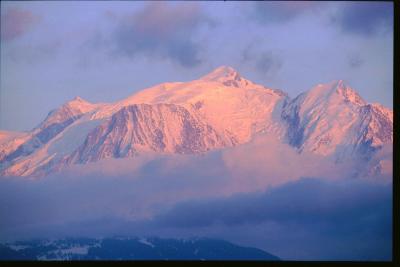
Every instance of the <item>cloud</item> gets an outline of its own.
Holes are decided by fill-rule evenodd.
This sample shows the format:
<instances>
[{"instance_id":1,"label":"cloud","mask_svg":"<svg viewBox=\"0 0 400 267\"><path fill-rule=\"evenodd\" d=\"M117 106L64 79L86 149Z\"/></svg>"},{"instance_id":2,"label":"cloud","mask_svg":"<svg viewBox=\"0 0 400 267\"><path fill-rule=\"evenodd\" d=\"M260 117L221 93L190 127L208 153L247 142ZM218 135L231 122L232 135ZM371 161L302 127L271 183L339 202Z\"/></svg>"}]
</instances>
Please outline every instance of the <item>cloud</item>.
<instances>
[{"instance_id":1,"label":"cloud","mask_svg":"<svg viewBox=\"0 0 400 267\"><path fill-rule=\"evenodd\" d=\"M0 197L2 221L0 234L2 240L10 238L47 238L75 236L103 237L116 235L131 236L154 236L179 238L201 236L225 239L239 244L258 247L275 254L285 259L306 260L387 260L391 258L392 218L392 185L384 185L361 180L332 181L322 178L304 178L258 192L240 193L222 197L217 190L210 195L204 194L206 187L198 180L186 175L189 181L179 183L171 177L133 178L95 176L91 177L60 177L51 182L1 181L1 193ZM130 218L124 210L134 212L152 211L153 215L149 217ZM203 194L196 197L184 193L200 186ZM220 179L217 175L204 180L204 185L208 184L211 191L214 185L211 178ZM158 199L152 202L145 199ZM176 201L170 201L177 196Z\"/></svg>"},{"instance_id":2,"label":"cloud","mask_svg":"<svg viewBox=\"0 0 400 267\"><path fill-rule=\"evenodd\" d=\"M256 62L256 66L259 71L266 74L270 74L272 72L279 70L282 66L282 59L281 59L276 56L274 56L271 52L267 52L259 56Z\"/></svg>"},{"instance_id":3,"label":"cloud","mask_svg":"<svg viewBox=\"0 0 400 267\"><path fill-rule=\"evenodd\" d=\"M245 48L242 52L241 62L244 64L250 64L256 71L260 73L264 76L268 76L270 77L277 74L278 71L282 68L283 64L283 58L276 53L271 51L257 51L257 42L254 42L249 45L245 47Z\"/></svg>"},{"instance_id":4,"label":"cloud","mask_svg":"<svg viewBox=\"0 0 400 267\"><path fill-rule=\"evenodd\" d=\"M391 260L392 222L392 187L387 185L379 185L362 181L328 181L323 179L307 178L285 184L262 193L253 193L234 195L230 197L210 200L202 200L180 203L169 211L156 217L153 221L156 225L195 232L207 233L218 237L259 247L276 254L285 259L326 260Z\"/></svg>"},{"instance_id":5,"label":"cloud","mask_svg":"<svg viewBox=\"0 0 400 267\"><path fill-rule=\"evenodd\" d=\"M199 55L201 49L200 45L193 40L196 30L204 23L208 21L201 9L199 5L192 3L185 3L175 4L160 2L153 2L146 5L143 9L136 13L120 19L112 37L112 41L115 46L115 52L120 55L133 57L139 54L144 54L148 56L155 56L161 58L166 58L185 67L193 67L199 65L201 62Z\"/></svg>"},{"instance_id":6,"label":"cloud","mask_svg":"<svg viewBox=\"0 0 400 267\"><path fill-rule=\"evenodd\" d=\"M1 41L10 41L15 39L21 36L33 28L40 19L40 17L36 16L31 12L23 9L17 8L8 8L1 16Z\"/></svg>"},{"instance_id":7,"label":"cloud","mask_svg":"<svg viewBox=\"0 0 400 267\"><path fill-rule=\"evenodd\" d=\"M311 1L261 1L254 4L253 13L253 18L257 19L260 23L283 23L288 22L300 16L316 10L321 6L321 3L318 3Z\"/></svg>"},{"instance_id":8,"label":"cloud","mask_svg":"<svg viewBox=\"0 0 400 267\"><path fill-rule=\"evenodd\" d=\"M349 3L351 2L341 4L333 18L333 22L345 33L367 36L378 33L381 29L391 32L393 28L393 3L387 2L357 2Z\"/></svg>"},{"instance_id":9,"label":"cloud","mask_svg":"<svg viewBox=\"0 0 400 267\"><path fill-rule=\"evenodd\" d=\"M334 182L319 178L303 178L296 181L290 182L261 193L251 193L235 195L230 197L213 200L197 201L180 203L167 213L155 219L162 223L183 227L194 227L211 225L218 222L226 224L260 223L266 221L274 221L284 223L290 222L316 224L322 222L334 223L342 218L351 219L362 219L362 216L369 216L377 210L390 214L391 208L391 186L374 184L360 181L339 181ZM340 226L345 227L345 225L336 225Z\"/></svg>"},{"instance_id":10,"label":"cloud","mask_svg":"<svg viewBox=\"0 0 400 267\"><path fill-rule=\"evenodd\" d=\"M248 144L200 155L148 155L127 159L112 159L86 165L76 165L72 169L38 180L1 177L0 185L0 240L77 236L100 237L116 235L140 236L181 237L199 236L221 238L243 245L259 247L286 259L320 260L347 259L388 259L391 255L391 185L365 179L349 178L352 165L336 165L316 155L300 154L287 145L282 144L268 136L261 136Z\"/></svg>"},{"instance_id":11,"label":"cloud","mask_svg":"<svg viewBox=\"0 0 400 267\"><path fill-rule=\"evenodd\" d=\"M268 186L276 186L287 182L296 180L300 177L324 177L328 179L336 180L348 176L355 167L355 162L348 162L339 164L335 164L331 159L315 154L304 152L300 154L290 146L281 142L272 135L262 135L255 138L252 142L230 149L226 149L223 154L223 159L230 176L234 178L230 186L233 188L241 188L242 192L254 190ZM273 153L266 153L266 151L273 151Z\"/></svg>"},{"instance_id":12,"label":"cloud","mask_svg":"<svg viewBox=\"0 0 400 267\"><path fill-rule=\"evenodd\" d=\"M18 63L22 62L26 63L31 64L39 63L55 59L58 55L64 44L59 40L56 40L48 42L44 42L36 44L29 43L17 44L13 46L8 48L7 53L5 53L5 57L12 62Z\"/></svg>"},{"instance_id":13,"label":"cloud","mask_svg":"<svg viewBox=\"0 0 400 267\"><path fill-rule=\"evenodd\" d=\"M355 69L359 68L365 64L364 59L358 54L352 54L347 57L348 63L351 68Z\"/></svg>"}]
</instances>

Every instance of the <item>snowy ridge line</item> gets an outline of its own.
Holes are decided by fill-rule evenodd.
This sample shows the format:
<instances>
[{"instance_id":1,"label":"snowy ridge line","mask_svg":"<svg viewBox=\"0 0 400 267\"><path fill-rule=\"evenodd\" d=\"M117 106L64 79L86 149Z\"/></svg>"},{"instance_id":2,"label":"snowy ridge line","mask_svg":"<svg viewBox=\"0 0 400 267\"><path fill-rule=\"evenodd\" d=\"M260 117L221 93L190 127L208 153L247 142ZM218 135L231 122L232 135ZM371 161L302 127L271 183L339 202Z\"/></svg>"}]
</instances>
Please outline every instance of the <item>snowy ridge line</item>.
<instances>
[{"instance_id":1,"label":"snowy ridge line","mask_svg":"<svg viewBox=\"0 0 400 267\"><path fill-rule=\"evenodd\" d=\"M149 152L173 154L196 154L248 143L258 134L272 134L285 143L289 144L300 153L305 151L333 158L339 162L348 159L361 158L368 162L385 146L393 143L393 111L377 103L369 104L343 80L320 84L292 99L284 92L256 84L242 77L237 71L230 67L223 66L194 81L165 83L143 90L115 103L104 103L94 104L77 97L51 112L39 126L27 133L14 135L0 132L0 176L26 176L39 177L68 167L73 164L84 164L110 158L134 157L139 154Z\"/></svg>"}]
</instances>

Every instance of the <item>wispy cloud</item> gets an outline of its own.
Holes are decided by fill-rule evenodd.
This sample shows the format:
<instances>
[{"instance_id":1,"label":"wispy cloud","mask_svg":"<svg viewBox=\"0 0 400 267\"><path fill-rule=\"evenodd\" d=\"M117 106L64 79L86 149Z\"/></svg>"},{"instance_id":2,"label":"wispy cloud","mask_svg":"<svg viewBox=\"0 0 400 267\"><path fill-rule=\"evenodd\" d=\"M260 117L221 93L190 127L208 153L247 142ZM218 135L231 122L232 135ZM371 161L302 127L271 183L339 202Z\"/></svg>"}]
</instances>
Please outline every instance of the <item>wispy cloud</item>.
<instances>
[{"instance_id":1,"label":"wispy cloud","mask_svg":"<svg viewBox=\"0 0 400 267\"><path fill-rule=\"evenodd\" d=\"M1 16L1 41L10 41L15 39L24 34L33 28L38 21L40 21L40 17L34 14L30 11L19 8L10 8L5 11Z\"/></svg>"},{"instance_id":2,"label":"wispy cloud","mask_svg":"<svg viewBox=\"0 0 400 267\"><path fill-rule=\"evenodd\" d=\"M348 59L348 63L351 68L355 69L359 68L364 65L365 62L363 58L358 54L351 54L353 55L349 55L347 59Z\"/></svg>"},{"instance_id":3,"label":"wispy cloud","mask_svg":"<svg viewBox=\"0 0 400 267\"><path fill-rule=\"evenodd\" d=\"M259 46L257 41L255 41L246 46L242 51L241 58L241 63L250 65L252 68L264 76L269 77L276 75L278 71L282 68L284 61L282 57L277 53L270 50L266 51L260 50Z\"/></svg>"},{"instance_id":4,"label":"wispy cloud","mask_svg":"<svg viewBox=\"0 0 400 267\"><path fill-rule=\"evenodd\" d=\"M333 18L333 22L345 33L366 36L375 34L382 30L384 31L391 32L393 27L393 3L387 2L355 2L351 3L345 3L341 4Z\"/></svg>"},{"instance_id":5,"label":"wispy cloud","mask_svg":"<svg viewBox=\"0 0 400 267\"><path fill-rule=\"evenodd\" d=\"M201 48L200 44L196 43L193 39L197 30L207 19L200 6L194 3L176 4L161 2L151 2L138 12L121 18L117 21L117 26L113 33L111 42L115 45L114 53L126 56L133 57L139 54L143 54L160 58L166 58L185 67L193 67L198 65L202 62L199 55Z\"/></svg>"},{"instance_id":6,"label":"wispy cloud","mask_svg":"<svg viewBox=\"0 0 400 267\"><path fill-rule=\"evenodd\" d=\"M283 23L288 22L300 16L311 12L315 12L320 7L321 3L316 2L312 1L261 1L255 3L253 9L253 18L257 19L261 23L267 23L265 24L274 23Z\"/></svg>"}]
</instances>

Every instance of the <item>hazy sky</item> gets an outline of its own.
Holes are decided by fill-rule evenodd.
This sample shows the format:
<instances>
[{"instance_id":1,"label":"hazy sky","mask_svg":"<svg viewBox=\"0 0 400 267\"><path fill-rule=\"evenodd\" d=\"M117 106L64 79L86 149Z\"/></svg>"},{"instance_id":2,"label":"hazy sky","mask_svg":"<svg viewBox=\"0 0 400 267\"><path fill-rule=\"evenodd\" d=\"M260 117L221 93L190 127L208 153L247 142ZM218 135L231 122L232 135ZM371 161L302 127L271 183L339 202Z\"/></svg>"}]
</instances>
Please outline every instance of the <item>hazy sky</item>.
<instances>
[{"instance_id":1,"label":"hazy sky","mask_svg":"<svg viewBox=\"0 0 400 267\"><path fill-rule=\"evenodd\" d=\"M78 95L91 102L110 102L118 100L149 86L168 81L187 81L195 79L222 65L229 65L237 69L244 77L267 86L287 91L291 98L317 84L340 79L345 80L369 102L379 102L392 108L393 94L393 4L389 2L192 2L139 2L117 1L87 2L59 1L14 2L1 1L1 49L0 130L29 130L39 124L51 110Z\"/></svg>"}]
</instances>

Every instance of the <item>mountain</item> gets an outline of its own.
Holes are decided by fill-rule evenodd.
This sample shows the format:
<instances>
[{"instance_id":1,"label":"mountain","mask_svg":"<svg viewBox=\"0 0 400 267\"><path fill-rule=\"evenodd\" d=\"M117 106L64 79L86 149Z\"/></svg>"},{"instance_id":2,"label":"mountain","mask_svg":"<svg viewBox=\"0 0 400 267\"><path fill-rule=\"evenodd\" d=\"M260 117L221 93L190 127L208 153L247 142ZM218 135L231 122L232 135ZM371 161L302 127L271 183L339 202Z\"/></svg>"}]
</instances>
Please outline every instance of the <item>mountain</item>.
<instances>
[{"instance_id":1,"label":"mountain","mask_svg":"<svg viewBox=\"0 0 400 267\"><path fill-rule=\"evenodd\" d=\"M385 144L389 144L393 142L393 111L378 104L369 104L365 102L359 94L343 81L339 80L326 84L322 84L318 85L307 92L301 94L286 105L282 114L282 118L286 123L288 127L287 138L290 144L302 151L304 150L327 156L335 153L338 159L344 160L347 156L356 157L361 157L368 159L372 156L373 152L379 149Z\"/></svg>"},{"instance_id":2,"label":"mountain","mask_svg":"<svg viewBox=\"0 0 400 267\"><path fill-rule=\"evenodd\" d=\"M196 112L174 104L135 104L124 107L114 114L111 118L89 133L84 143L65 160L69 163L84 163L96 161L107 158L116 158L132 156L138 153L151 151L163 153L181 153L179 154L205 152L209 150L228 146L232 145L232 141L217 133L215 129L197 116Z\"/></svg>"},{"instance_id":3,"label":"mountain","mask_svg":"<svg viewBox=\"0 0 400 267\"><path fill-rule=\"evenodd\" d=\"M285 143L289 144L300 153L307 152L314 153L333 158L339 162L349 158L375 162L373 167L379 171L380 160L377 156L384 146L391 146L393 139L393 111L378 104L368 104L359 94L343 81L320 84L292 99L284 92L253 83L243 77L231 67L223 66L194 81L165 83L143 90L114 103L105 103L93 104L78 97L51 112L39 126L29 132L0 143L0 176L42 176L73 164L84 164L110 158L133 157L142 153L151 152L167 154L195 154L235 146L249 142L258 134L272 134Z\"/></svg>"},{"instance_id":4,"label":"mountain","mask_svg":"<svg viewBox=\"0 0 400 267\"><path fill-rule=\"evenodd\" d=\"M42 240L28 241L9 244L0 244L0 260L250 260L279 261L279 258L262 250L255 248L239 246L223 240L201 238L183 239L138 238L108 238L100 239L78 238L80 239Z\"/></svg>"},{"instance_id":5,"label":"mountain","mask_svg":"<svg viewBox=\"0 0 400 267\"><path fill-rule=\"evenodd\" d=\"M0 144L5 143L22 135L24 133L20 132L16 132L0 130Z\"/></svg>"}]
</instances>

